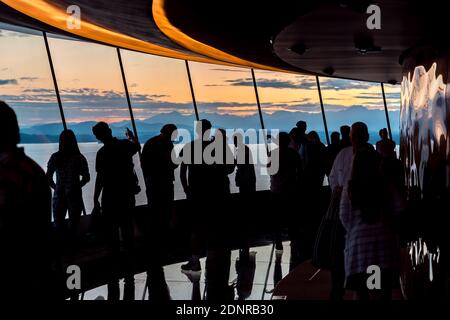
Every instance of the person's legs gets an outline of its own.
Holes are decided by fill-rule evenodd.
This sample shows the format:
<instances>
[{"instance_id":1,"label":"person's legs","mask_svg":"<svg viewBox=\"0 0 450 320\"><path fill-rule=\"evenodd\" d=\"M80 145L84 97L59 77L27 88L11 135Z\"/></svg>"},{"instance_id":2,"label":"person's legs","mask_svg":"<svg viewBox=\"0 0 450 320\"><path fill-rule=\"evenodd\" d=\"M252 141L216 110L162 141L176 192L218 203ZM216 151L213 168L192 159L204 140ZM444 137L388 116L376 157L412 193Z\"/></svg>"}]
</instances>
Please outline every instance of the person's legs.
<instances>
[{"instance_id":1,"label":"person's legs","mask_svg":"<svg viewBox=\"0 0 450 320\"><path fill-rule=\"evenodd\" d=\"M170 225L173 213L173 185L171 189L164 188L163 192L158 196L159 200L155 202L153 215L155 216L153 231L153 239L154 244L153 245L155 258L158 264L162 265L166 259L166 253L169 246L169 239Z\"/></svg>"},{"instance_id":2,"label":"person's legs","mask_svg":"<svg viewBox=\"0 0 450 320\"><path fill-rule=\"evenodd\" d=\"M115 210L111 210L107 208L103 207L104 223L104 229L107 251L108 249L108 257L110 269L108 275L108 300L113 300L115 301L120 300L119 275L120 267L120 242L119 225Z\"/></svg>"},{"instance_id":3,"label":"person's legs","mask_svg":"<svg viewBox=\"0 0 450 320\"><path fill-rule=\"evenodd\" d=\"M203 239L203 226L207 223L204 221L204 217L202 213L204 209L205 204L200 201L200 199L192 199L191 202L192 208L191 213L190 226L191 230L190 241L191 257L189 261L185 264L181 266L182 271L192 271L196 272L201 271L201 268L199 260L200 259Z\"/></svg>"},{"instance_id":4,"label":"person's legs","mask_svg":"<svg viewBox=\"0 0 450 320\"><path fill-rule=\"evenodd\" d=\"M56 233L58 240L59 245L62 245L66 232L67 226L67 222L65 218L68 210L68 204L67 199L64 195L60 195L55 193L53 199L53 216ZM63 248L58 248L61 249Z\"/></svg>"},{"instance_id":5,"label":"person's legs","mask_svg":"<svg viewBox=\"0 0 450 320\"><path fill-rule=\"evenodd\" d=\"M68 210L69 218L68 225L69 223L68 234L69 242L69 246L71 249L75 249L79 238L79 231L80 221L82 210L80 207L75 204L70 204L69 202Z\"/></svg>"},{"instance_id":6,"label":"person's legs","mask_svg":"<svg viewBox=\"0 0 450 320\"><path fill-rule=\"evenodd\" d=\"M238 211L239 218L238 219L238 232L240 239L239 238L240 255L240 259L244 259L248 260L249 256L249 234L251 230L251 226L252 224L250 220L251 213L252 211L251 204L253 204L255 190L253 186L245 186L239 188L240 195L239 199L240 199L239 203L240 207Z\"/></svg>"},{"instance_id":7,"label":"person's legs","mask_svg":"<svg viewBox=\"0 0 450 320\"><path fill-rule=\"evenodd\" d=\"M125 275L124 280L124 300L134 300L135 294L135 288L133 267L134 263L134 233L133 216L134 206L129 206L128 208L124 208L120 222L120 228L123 242L124 250L123 259L124 263L123 263Z\"/></svg>"},{"instance_id":8,"label":"person's legs","mask_svg":"<svg viewBox=\"0 0 450 320\"><path fill-rule=\"evenodd\" d=\"M282 224L282 217L280 216L284 216L284 208L281 195L274 193L272 193L271 198L272 198L272 202L271 213L273 215L274 219L274 239L276 250L281 251L283 250L282 239L282 233L283 229Z\"/></svg>"}]
</instances>

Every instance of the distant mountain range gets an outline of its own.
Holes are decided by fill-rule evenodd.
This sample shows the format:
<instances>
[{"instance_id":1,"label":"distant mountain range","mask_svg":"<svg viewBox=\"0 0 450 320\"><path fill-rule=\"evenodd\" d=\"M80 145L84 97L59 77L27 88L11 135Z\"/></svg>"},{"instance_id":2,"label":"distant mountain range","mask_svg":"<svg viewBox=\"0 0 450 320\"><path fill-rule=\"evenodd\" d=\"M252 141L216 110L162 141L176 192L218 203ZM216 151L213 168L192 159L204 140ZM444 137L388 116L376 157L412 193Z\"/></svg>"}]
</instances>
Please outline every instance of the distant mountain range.
<instances>
[{"instance_id":1,"label":"distant mountain range","mask_svg":"<svg viewBox=\"0 0 450 320\"><path fill-rule=\"evenodd\" d=\"M378 140L378 130L386 125L384 110L369 110L363 107L353 107L338 111L326 113L329 132L336 130L343 124L351 125L351 123L359 120L364 122L368 125L371 137L371 142ZM144 120L136 120L136 125L141 143L159 133L161 127L167 123L174 123L180 128L188 129L192 134L193 129L194 115L186 115L176 112L171 112L154 116ZM278 111L271 114L263 113L263 117L266 129L278 129L282 131L289 131L300 120L306 121L309 129L323 128L322 114L317 113ZM215 113L200 113L198 117L210 120L214 127L227 129L238 128L246 130L250 128L261 128L258 114L250 116L222 115ZM47 123L21 128L22 143L35 143L58 142L59 135L62 129L62 123ZM92 142L97 141L92 133L92 128L96 122L92 121L75 123L67 123L69 129L74 131L79 142ZM126 128L132 128L130 121L122 121L110 124L114 135L118 137L125 137ZM399 111L389 111L394 138L398 140L399 122ZM317 130L323 142L325 142L325 135L323 130Z\"/></svg>"}]
</instances>

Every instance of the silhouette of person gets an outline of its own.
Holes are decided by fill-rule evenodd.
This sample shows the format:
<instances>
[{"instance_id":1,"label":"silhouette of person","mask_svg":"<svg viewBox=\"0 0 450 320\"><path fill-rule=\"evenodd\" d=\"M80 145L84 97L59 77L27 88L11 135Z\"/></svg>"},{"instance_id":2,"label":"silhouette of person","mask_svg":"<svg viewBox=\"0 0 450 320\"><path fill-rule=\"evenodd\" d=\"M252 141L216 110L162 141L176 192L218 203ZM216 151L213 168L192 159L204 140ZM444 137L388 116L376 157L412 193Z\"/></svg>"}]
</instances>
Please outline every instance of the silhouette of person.
<instances>
[{"instance_id":1,"label":"silhouette of person","mask_svg":"<svg viewBox=\"0 0 450 320\"><path fill-rule=\"evenodd\" d=\"M340 127L341 139L341 150L352 145L350 138L350 130L351 130L350 126L344 125Z\"/></svg>"},{"instance_id":2,"label":"silhouette of person","mask_svg":"<svg viewBox=\"0 0 450 320\"><path fill-rule=\"evenodd\" d=\"M388 135L388 132L386 128L380 129L379 134L379 135L381 139L376 144L376 151L383 157L390 157L393 153L395 156L395 142L390 139Z\"/></svg>"},{"instance_id":3,"label":"silhouette of person","mask_svg":"<svg viewBox=\"0 0 450 320\"><path fill-rule=\"evenodd\" d=\"M316 131L312 131L307 134L308 143L306 145L306 157L304 165L304 171L302 184L306 186L307 190L317 191L323 184L324 177L325 173L325 155L326 149L324 145L320 140L320 138Z\"/></svg>"},{"instance_id":4,"label":"silhouette of person","mask_svg":"<svg viewBox=\"0 0 450 320\"><path fill-rule=\"evenodd\" d=\"M150 212L147 218L147 232L149 250L153 252L152 256L156 257L154 262L158 265L162 264L163 256L166 250L171 219L173 215L174 187L174 171L178 166L172 160L172 155L174 147L172 140L172 135L178 128L173 124L166 124L161 129L159 135L148 140L143 147L141 162L146 184L146 191Z\"/></svg>"},{"instance_id":5,"label":"silhouette of person","mask_svg":"<svg viewBox=\"0 0 450 320\"><path fill-rule=\"evenodd\" d=\"M351 208L348 193L348 187L351 176L353 157L357 150L362 148L373 149L373 147L367 143L369 136L367 126L361 122L355 122L349 132L349 140L350 138L350 131L352 136L350 143L352 144L341 149L336 158L329 176L330 186L334 193L340 193L339 214L340 218L337 223L338 229L336 237L335 249L335 264L332 268L331 272L332 284L332 289L329 297L334 300L341 300L345 292L345 269L344 256L345 238L346 229L341 217L349 214ZM341 129L342 138L341 143L343 147L346 143L347 131L347 126L342 126Z\"/></svg>"},{"instance_id":6,"label":"silhouette of person","mask_svg":"<svg viewBox=\"0 0 450 320\"><path fill-rule=\"evenodd\" d=\"M339 213L342 224L346 230L344 263L345 269L345 287L358 293L360 299L367 299L369 295L367 285L367 269L371 264L381 267L382 289L381 293L386 299L390 293L395 275L395 271L399 263L398 241L392 227L391 217L383 214L383 188L380 170L380 157L375 151L372 145L368 144L369 136L367 126L361 122L357 122L352 125L351 132L352 147L345 148L338 154L330 176L330 181L332 186L343 189L342 194Z\"/></svg>"},{"instance_id":7,"label":"silhouette of person","mask_svg":"<svg viewBox=\"0 0 450 320\"><path fill-rule=\"evenodd\" d=\"M256 264L256 252L252 252L245 258L239 257L239 259L236 259L235 266L236 271L237 275L236 289L238 297L238 300L245 300L250 297L252 292L255 274Z\"/></svg>"},{"instance_id":8,"label":"silhouette of person","mask_svg":"<svg viewBox=\"0 0 450 320\"><path fill-rule=\"evenodd\" d=\"M64 236L66 229L68 229L70 238L71 248L78 234L80 218L84 207L82 192L82 188L90 181L90 177L87 160L80 152L74 132L71 130L65 130L60 134L59 141L59 150L51 155L47 165L47 177L51 186L54 190L53 197L53 212L54 222L60 236ZM69 215L69 220L65 221L66 213ZM53 178L56 172L56 184ZM65 228L68 221L69 228Z\"/></svg>"},{"instance_id":9,"label":"silhouette of person","mask_svg":"<svg viewBox=\"0 0 450 320\"><path fill-rule=\"evenodd\" d=\"M238 221L238 231L240 238L240 254L243 259L248 258L249 253L248 236L250 225L250 214L252 211L252 207L255 191L256 193L256 181L255 166L254 168L252 153L249 147L245 145L243 137L241 133L237 132L234 135L234 139L236 162L236 168L235 181L236 185L239 189L240 197L239 196Z\"/></svg>"},{"instance_id":10,"label":"silhouette of person","mask_svg":"<svg viewBox=\"0 0 450 320\"><path fill-rule=\"evenodd\" d=\"M385 186L383 182L380 167L381 159L380 155L372 149L362 148L355 153L353 163L351 179L349 183L349 196L351 204L351 210L350 215L342 216L343 224L347 231L345 264L346 270L346 287L357 291L360 300L378 296L383 299L390 299L392 289L398 276L399 260L400 251L397 236L392 226L394 221L393 211L389 210L392 205L386 206ZM367 268L372 265L377 265L381 270L381 289L369 293L367 286Z\"/></svg>"},{"instance_id":11,"label":"silhouette of person","mask_svg":"<svg viewBox=\"0 0 450 320\"><path fill-rule=\"evenodd\" d=\"M147 274L147 283L146 283L148 290L149 295L148 300L156 302L160 302L171 300L170 291L165 278L163 266L154 266Z\"/></svg>"},{"instance_id":12,"label":"silhouette of person","mask_svg":"<svg viewBox=\"0 0 450 320\"><path fill-rule=\"evenodd\" d=\"M231 251L224 248L208 248L206 262L206 267L205 283L206 287L205 300L213 302L229 301L233 301L235 297L234 287L229 285L230 270L231 264Z\"/></svg>"},{"instance_id":13,"label":"silhouette of person","mask_svg":"<svg viewBox=\"0 0 450 320\"><path fill-rule=\"evenodd\" d=\"M273 211L276 215L275 220L276 226L275 241L276 249L279 253L283 250L281 234L282 230L286 223L286 219L290 222L295 218L292 215L286 216L286 214L291 212L292 205L295 198L295 192L297 188L298 180L298 176L301 169L301 162L299 154L294 150L289 148L290 138L288 133L284 132L279 132L277 141L278 147L272 151L271 157L272 157L267 167L271 167L274 160L278 162L278 171L270 176L270 188L272 196L272 202L274 206ZM293 237L294 230L290 230L291 241L295 241ZM288 223L290 227L295 227L290 223Z\"/></svg>"},{"instance_id":14,"label":"silhouette of person","mask_svg":"<svg viewBox=\"0 0 450 320\"><path fill-rule=\"evenodd\" d=\"M340 151L342 149L340 137L340 133L335 131L331 133L330 138L330 143L331 144L326 147L326 175L329 176L335 159L337 155Z\"/></svg>"},{"instance_id":15,"label":"silhouette of person","mask_svg":"<svg viewBox=\"0 0 450 320\"><path fill-rule=\"evenodd\" d=\"M306 157L306 146L308 142L308 139L306 133L307 127L307 123L304 121L298 121L296 124L297 131L295 136L297 137L298 152L299 152L301 160L304 161Z\"/></svg>"},{"instance_id":16,"label":"silhouette of person","mask_svg":"<svg viewBox=\"0 0 450 320\"><path fill-rule=\"evenodd\" d=\"M51 211L51 190L44 171L31 159L25 155L23 148L16 147L20 142L19 128L15 112L5 103L0 100L0 250L1 254L0 273L2 277L0 288L0 298L4 300L19 299L26 294L29 299L44 300L56 298L52 280L52 273L50 255Z\"/></svg>"},{"instance_id":17,"label":"silhouette of person","mask_svg":"<svg viewBox=\"0 0 450 320\"><path fill-rule=\"evenodd\" d=\"M235 182L241 194L253 194L256 190L256 177L255 170L252 153L249 147L244 143L242 134L238 133L235 133L234 138L234 143L236 150L236 169Z\"/></svg>"},{"instance_id":18,"label":"silhouette of person","mask_svg":"<svg viewBox=\"0 0 450 320\"><path fill-rule=\"evenodd\" d=\"M225 129L219 128L216 132L213 142L215 147L211 155L214 157L215 162L211 165L214 171L214 175L211 182L214 184L216 189L213 195L218 201L224 200L229 196L230 192L230 183L228 175L234 172L235 166L235 159L233 154L229 146Z\"/></svg>"},{"instance_id":19,"label":"silhouette of person","mask_svg":"<svg viewBox=\"0 0 450 320\"><path fill-rule=\"evenodd\" d=\"M298 137L300 144L306 143L307 139L306 135L307 127L307 123L304 121L301 120L296 123L296 127L298 130Z\"/></svg>"},{"instance_id":20,"label":"silhouette of person","mask_svg":"<svg viewBox=\"0 0 450 320\"><path fill-rule=\"evenodd\" d=\"M191 253L191 258L187 263L181 266L182 271L187 272L200 272L201 268L199 260L201 254L207 215L209 209L208 202L218 190L215 190L210 186L211 178L214 174L211 166L205 163L203 155L206 148L211 144L210 133L212 127L210 121L203 119L196 123L196 128L197 138L184 146L179 155L181 159L180 170L180 178L183 189L192 207L190 221L191 237L190 241Z\"/></svg>"},{"instance_id":21,"label":"silhouette of person","mask_svg":"<svg viewBox=\"0 0 450 320\"><path fill-rule=\"evenodd\" d=\"M301 145L299 135L299 130L297 127L293 127L289 133L289 135L291 139L289 146L291 148L298 152L300 151L300 147Z\"/></svg>"},{"instance_id":22,"label":"silhouette of person","mask_svg":"<svg viewBox=\"0 0 450 320\"><path fill-rule=\"evenodd\" d=\"M113 277L108 284L108 300L118 300L120 295L119 288L120 252L121 244L120 240L122 236L125 254L124 258L125 262L125 284L124 299L134 300L134 277L131 268L131 262L133 255L134 240L133 219L133 213L135 205L136 182L136 178L134 170L133 156L139 151L140 147L137 141L120 140L112 136L112 131L106 122L99 122L93 128L93 133L96 138L104 144L97 153L96 162L96 168L97 174L94 195L94 205L101 208L105 226L107 244L111 253ZM101 203L101 207L99 200L100 194L102 194Z\"/></svg>"},{"instance_id":23,"label":"silhouette of person","mask_svg":"<svg viewBox=\"0 0 450 320\"><path fill-rule=\"evenodd\" d=\"M322 209L321 202L322 189L325 174L326 158L326 148L320 140L319 136L316 131L310 131L307 135L308 141L306 148L303 173L299 182L300 188L302 215L296 215L296 219L291 222L291 224L297 226L298 230L294 234L298 237L294 244L299 245L298 252L301 255L297 258L301 261L311 257L314 244L315 232L320 222Z\"/></svg>"}]
</instances>

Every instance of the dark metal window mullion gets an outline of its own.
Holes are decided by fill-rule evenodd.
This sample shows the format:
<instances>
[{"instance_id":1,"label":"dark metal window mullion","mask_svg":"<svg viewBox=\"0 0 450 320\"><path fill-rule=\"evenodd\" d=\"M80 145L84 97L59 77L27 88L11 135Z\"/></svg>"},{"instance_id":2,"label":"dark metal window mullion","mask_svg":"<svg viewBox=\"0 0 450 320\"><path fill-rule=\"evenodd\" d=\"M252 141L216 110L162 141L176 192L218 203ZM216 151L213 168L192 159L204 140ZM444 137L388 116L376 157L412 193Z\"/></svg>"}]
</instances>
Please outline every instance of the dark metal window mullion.
<instances>
[{"instance_id":1,"label":"dark metal window mullion","mask_svg":"<svg viewBox=\"0 0 450 320\"><path fill-rule=\"evenodd\" d=\"M43 36L50 67L53 82L56 96L57 98L58 105L63 126L64 129L67 130L67 126L63 109L58 85L55 73L54 67L50 50L47 37L47 33L43 30Z\"/></svg>"},{"instance_id":2,"label":"dark metal window mullion","mask_svg":"<svg viewBox=\"0 0 450 320\"><path fill-rule=\"evenodd\" d=\"M327 142L328 146L330 144L330 140L329 136L327 123L324 107L321 90L319 78L320 77L316 76L316 80L318 91L320 102L321 109L323 121L325 132Z\"/></svg>"}]
</instances>

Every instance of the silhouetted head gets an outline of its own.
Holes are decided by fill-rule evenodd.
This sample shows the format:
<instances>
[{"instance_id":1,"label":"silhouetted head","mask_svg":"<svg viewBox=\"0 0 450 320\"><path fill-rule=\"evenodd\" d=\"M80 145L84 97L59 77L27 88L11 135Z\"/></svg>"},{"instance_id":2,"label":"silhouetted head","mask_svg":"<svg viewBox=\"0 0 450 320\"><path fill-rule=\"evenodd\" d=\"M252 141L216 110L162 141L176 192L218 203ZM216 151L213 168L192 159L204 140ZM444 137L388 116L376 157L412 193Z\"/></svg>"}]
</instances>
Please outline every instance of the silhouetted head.
<instances>
[{"instance_id":1,"label":"silhouetted head","mask_svg":"<svg viewBox=\"0 0 450 320\"><path fill-rule=\"evenodd\" d=\"M288 148L291 140L289 134L286 132L279 132L278 137L278 144L280 148Z\"/></svg>"},{"instance_id":2,"label":"silhouetted head","mask_svg":"<svg viewBox=\"0 0 450 320\"><path fill-rule=\"evenodd\" d=\"M242 133L240 132L235 132L233 135L233 140L234 144L236 147L241 146L244 144L244 138Z\"/></svg>"},{"instance_id":3,"label":"silhouetted head","mask_svg":"<svg viewBox=\"0 0 450 320\"><path fill-rule=\"evenodd\" d=\"M349 139L350 135L351 127L347 125L344 125L340 127L340 131L342 139L343 140Z\"/></svg>"},{"instance_id":4,"label":"silhouetted head","mask_svg":"<svg viewBox=\"0 0 450 320\"><path fill-rule=\"evenodd\" d=\"M171 139L172 135L177 129L176 125L172 124L166 124L160 129L161 134Z\"/></svg>"},{"instance_id":5,"label":"silhouetted head","mask_svg":"<svg viewBox=\"0 0 450 320\"><path fill-rule=\"evenodd\" d=\"M350 137L353 147L359 147L364 145L368 142L369 138L369 136L368 129L366 124L362 122L357 122L353 124L351 128Z\"/></svg>"},{"instance_id":6,"label":"silhouetted head","mask_svg":"<svg viewBox=\"0 0 450 320\"><path fill-rule=\"evenodd\" d=\"M109 140L112 139L112 131L108 124L104 122L99 122L92 128L93 133L99 141L104 142Z\"/></svg>"},{"instance_id":7,"label":"silhouetted head","mask_svg":"<svg viewBox=\"0 0 450 320\"><path fill-rule=\"evenodd\" d=\"M64 154L67 155L79 154L80 152L75 134L72 130L65 130L60 134L59 141L59 151Z\"/></svg>"},{"instance_id":8,"label":"silhouetted head","mask_svg":"<svg viewBox=\"0 0 450 320\"><path fill-rule=\"evenodd\" d=\"M296 140L299 134L299 129L296 127L295 127L291 129L289 133L290 137L295 140L295 138Z\"/></svg>"},{"instance_id":9,"label":"silhouetted head","mask_svg":"<svg viewBox=\"0 0 450 320\"><path fill-rule=\"evenodd\" d=\"M388 139L388 132L386 128L383 128L379 130L379 135L382 140L384 140Z\"/></svg>"},{"instance_id":10,"label":"silhouetted head","mask_svg":"<svg viewBox=\"0 0 450 320\"><path fill-rule=\"evenodd\" d=\"M298 128L300 134L305 134L305 133L307 129L307 123L304 121L299 121L296 123L296 127Z\"/></svg>"},{"instance_id":11,"label":"silhouetted head","mask_svg":"<svg viewBox=\"0 0 450 320\"><path fill-rule=\"evenodd\" d=\"M13 109L4 102L0 100L0 150L10 149L11 148L15 148L20 142L20 135L18 123L16 115Z\"/></svg>"},{"instance_id":12,"label":"silhouetted head","mask_svg":"<svg viewBox=\"0 0 450 320\"><path fill-rule=\"evenodd\" d=\"M331 144L339 144L340 140L340 136L339 132L333 131L331 134L330 138L331 140Z\"/></svg>"},{"instance_id":13,"label":"silhouetted head","mask_svg":"<svg viewBox=\"0 0 450 320\"><path fill-rule=\"evenodd\" d=\"M315 131L310 131L307 136L308 140L309 141L313 143L321 143L320 138L317 132Z\"/></svg>"},{"instance_id":14,"label":"silhouetted head","mask_svg":"<svg viewBox=\"0 0 450 320\"><path fill-rule=\"evenodd\" d=\"M202 119L198 121L196 125L196 132L199 136L204 137L206 132L212 128L211 122L209 120L205 119ZM207 138L206 136L205 138Z\"/></svg>"}]
</instances>

